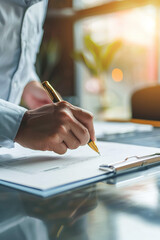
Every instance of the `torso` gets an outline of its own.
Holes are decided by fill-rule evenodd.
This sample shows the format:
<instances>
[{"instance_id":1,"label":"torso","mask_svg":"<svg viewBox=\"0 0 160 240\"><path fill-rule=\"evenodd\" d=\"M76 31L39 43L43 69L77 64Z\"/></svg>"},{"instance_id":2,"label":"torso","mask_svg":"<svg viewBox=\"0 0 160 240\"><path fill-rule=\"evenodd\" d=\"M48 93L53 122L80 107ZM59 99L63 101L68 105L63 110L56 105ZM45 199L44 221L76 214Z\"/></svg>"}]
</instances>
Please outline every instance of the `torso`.
<instances>
[{"instance_id":1,"label":"torso","mask_svg":"<svg viewBox=\"0 0 160 240\"><path fill-rule=\"evenodd\" d=\"M1 0L0 3L0 68L0 98L18 104L20 100L23 89L27 82L31 80L31 74L36 59L36 55L40 44L43 33L42 27L47 4L46 0L36 0L32 1L28 0Z\"/></svg>"}]
</instances>

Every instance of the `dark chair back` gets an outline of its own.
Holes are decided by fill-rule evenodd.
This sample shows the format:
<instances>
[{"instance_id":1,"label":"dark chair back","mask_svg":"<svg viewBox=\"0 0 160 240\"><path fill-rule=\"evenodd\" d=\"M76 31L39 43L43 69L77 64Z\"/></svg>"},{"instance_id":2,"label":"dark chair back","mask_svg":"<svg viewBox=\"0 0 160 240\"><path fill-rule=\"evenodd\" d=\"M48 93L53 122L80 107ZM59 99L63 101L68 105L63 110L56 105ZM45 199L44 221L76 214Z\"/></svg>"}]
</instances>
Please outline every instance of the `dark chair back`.
<instances>
[{"instance_id":1,"label":"dark chair back","mask_svg":"<svg viewBox=\"0 0 160 240\"><path fill-rule=\"evenodd\" d=\"M138 90L134 93L133 94L131 99L132 117L132 118L149 120L153 120L160 121L160 85L156 85L154 86L148 87Z\"/></svg>"}]
</instances>

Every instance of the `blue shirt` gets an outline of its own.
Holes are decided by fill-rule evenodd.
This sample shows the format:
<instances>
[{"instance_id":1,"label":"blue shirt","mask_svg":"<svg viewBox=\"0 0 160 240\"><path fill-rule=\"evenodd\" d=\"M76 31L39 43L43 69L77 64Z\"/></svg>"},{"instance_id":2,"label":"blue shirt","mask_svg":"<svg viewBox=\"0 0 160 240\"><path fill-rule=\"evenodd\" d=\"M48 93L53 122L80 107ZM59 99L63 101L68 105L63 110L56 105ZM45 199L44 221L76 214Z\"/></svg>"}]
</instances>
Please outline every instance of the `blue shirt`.
<instances>
[{"instance_id":1,"label":"blue shirt","mask_svg":"<svg viewBox=\"0 0 160 240\"><path fill-rule=\"evenodd\" d=\"M23 116L26 110L18 105L20 101L24 88L29 81L37 80L38 82L39 79L35 71L35 66L36 56L38 52L43 34L43 30L42 28L46 11L47 5L47 0L0 0L0 146L12 147L16 135Z\"/></svg>"}]
</instances>

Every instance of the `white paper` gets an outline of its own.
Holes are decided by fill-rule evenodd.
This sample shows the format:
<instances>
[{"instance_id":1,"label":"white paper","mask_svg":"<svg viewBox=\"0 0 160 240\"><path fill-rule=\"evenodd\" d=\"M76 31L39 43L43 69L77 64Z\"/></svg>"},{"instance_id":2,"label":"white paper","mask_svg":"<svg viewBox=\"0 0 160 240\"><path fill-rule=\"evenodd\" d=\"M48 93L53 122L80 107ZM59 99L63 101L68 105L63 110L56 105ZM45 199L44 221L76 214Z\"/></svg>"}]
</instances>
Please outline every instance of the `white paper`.
<instances>
[{"instance_id":1,"label":"white paper","mask_svg":"<svg viewBox=\"0 0 160 240\"><path fill-rule=\"evenodd\" d=\"M149 132L153 130L153 126L148 124L143 124L120 122L95 122L94 124L96 137L102 137L107 135L116 134L121 134L133 132Z\"/></svg>"},{"instance_id":2,"label":"white paper","mask_svg":"<svg viewBox=\"0 0 160 240\"><path fill-rule=\"evenodd\" d=\"M101 142L97 142L97 145L102 155L100 156L86 145L86 146L78 148L77 150L68 151L65 155L59 155L52 152L48 152L36 151L21 147L17 143L15 148L13 149L0 148L0 178L1 180L34 188L41 190L46 190L52 188L94 177L105 173L99 169L99 165L106 163L111 164L123 161L127 157L134 156L136 155L141 156L155 153L160 152L159 148L151 148L139 146L114 143Z\"/></svg>"}]
</instances>

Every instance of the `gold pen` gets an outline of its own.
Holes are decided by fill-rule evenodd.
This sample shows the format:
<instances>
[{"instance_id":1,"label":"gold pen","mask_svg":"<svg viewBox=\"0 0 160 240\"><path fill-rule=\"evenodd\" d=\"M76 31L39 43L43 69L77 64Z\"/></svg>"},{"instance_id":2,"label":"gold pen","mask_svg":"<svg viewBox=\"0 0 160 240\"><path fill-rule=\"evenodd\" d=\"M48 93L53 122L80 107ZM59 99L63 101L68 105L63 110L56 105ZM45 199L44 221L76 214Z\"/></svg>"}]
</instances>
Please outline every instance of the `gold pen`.
<instances>
[{"instance_id":1,"label":"gold pen","mask_svg":"<svg viewBox=\"0 0 160 240\"><path fill-rule=\"evenodd\" d=\"M48 81L44 81L42 84L43 88L45 89L48 94L50 98L53 102L58 102L62 101L62 99L56 91L50 84ZM92 149L100 155L100 153L97 146L96 146L95 142L90 139L90 141L88 143L89 147Z\"/></svg>"}]
</instances>

